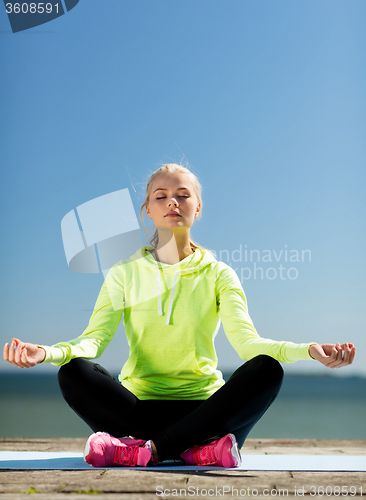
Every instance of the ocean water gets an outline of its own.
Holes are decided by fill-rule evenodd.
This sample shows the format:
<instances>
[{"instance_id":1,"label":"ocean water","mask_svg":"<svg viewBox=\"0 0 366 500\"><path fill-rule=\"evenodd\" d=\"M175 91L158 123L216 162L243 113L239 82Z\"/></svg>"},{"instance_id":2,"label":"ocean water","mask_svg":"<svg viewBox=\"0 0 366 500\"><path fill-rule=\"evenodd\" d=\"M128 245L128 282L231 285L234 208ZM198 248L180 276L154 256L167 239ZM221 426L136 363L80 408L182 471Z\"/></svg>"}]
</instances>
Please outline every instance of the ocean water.
<instances>
[{"instance_id":1,"label":"ocean water","mask_svg":"<svg viewBox=\"0 0 366 500\"><path fill-rule=\"evenodd\" d=\"M265 414L251 431L249 438L328 439L366 439L366 378L352 377L343 378L330 376L286 376L279 395ZM61 437L89 437L91 429L68 407L61 394L57 381L57 374L30 374L24 371L14 374L10 372L0 374L0 437L30 437L34 438ZM229 375L224 373L224 379L228 379Z\"/></svg>"}]
</instances>

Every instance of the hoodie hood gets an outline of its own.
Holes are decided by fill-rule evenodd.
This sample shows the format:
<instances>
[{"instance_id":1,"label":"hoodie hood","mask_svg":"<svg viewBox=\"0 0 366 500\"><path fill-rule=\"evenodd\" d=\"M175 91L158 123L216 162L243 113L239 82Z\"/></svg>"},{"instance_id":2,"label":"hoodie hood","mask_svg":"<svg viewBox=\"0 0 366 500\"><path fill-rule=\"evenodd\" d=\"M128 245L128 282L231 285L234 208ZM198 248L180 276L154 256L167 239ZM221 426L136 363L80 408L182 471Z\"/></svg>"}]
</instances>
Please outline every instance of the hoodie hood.
<instances>
[{"instance_id":1,"label":"hoodie hood","mask_svg":"<svg viewBox=\"0 0 366 500\"><path fill-rule=\"evenodd\" d=\"M154 250L154 246L143 246L136 251L130 258L131 261L135 261L138 265L146 268L156 274L156 291L158 299L158 315L162 317L161 278L161 273L168 275L173 275L168 312L167 315L166 325L170 324L169 323L174 300L174 295L177 282L180 277L200 271L209 266L217 261L213 253L205 249L195 249L194 253L188 256L176 264L169 264L156 261L150 251Z\"/></svg>"}]
</instances>

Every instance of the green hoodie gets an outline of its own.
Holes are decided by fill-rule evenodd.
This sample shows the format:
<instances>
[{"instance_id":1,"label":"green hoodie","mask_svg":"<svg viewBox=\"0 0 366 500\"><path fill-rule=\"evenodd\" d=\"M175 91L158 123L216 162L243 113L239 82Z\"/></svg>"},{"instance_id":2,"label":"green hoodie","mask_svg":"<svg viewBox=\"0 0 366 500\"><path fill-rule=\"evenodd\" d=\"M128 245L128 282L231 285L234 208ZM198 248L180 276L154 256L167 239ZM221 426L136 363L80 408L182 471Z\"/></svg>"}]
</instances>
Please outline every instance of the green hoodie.
<instances>
[{"instance_id":1,"label":"green hoodie","mask_svg":"<svg viewBox=\"0 0 366 500\"><path fill-rule=\"evenodd\" d=\"M221 371L217 370L217 357L214 345L214 339L222 322L225 333L233 347L244 361L265 353L283 363L311 359L308 350L311 343L296 343L260 338L248 313L246 297L238 277L234 270L223 262L217 261L212 253L204 249L199 249L179 262L172 265L156 261L149 251L153 246L144 246L128 259L120 261L111 268L107 275L100 292L87 328L79 338L50 346L41 346L47 351L44 362L62 366L77 357L92 359L99 357L111 341L118 327L123 313L125 330L130 348L129 358L124 365L118 378L123 385L140 399L192 399L205 400L224 384Z\"/></svg>"}]
</instances>

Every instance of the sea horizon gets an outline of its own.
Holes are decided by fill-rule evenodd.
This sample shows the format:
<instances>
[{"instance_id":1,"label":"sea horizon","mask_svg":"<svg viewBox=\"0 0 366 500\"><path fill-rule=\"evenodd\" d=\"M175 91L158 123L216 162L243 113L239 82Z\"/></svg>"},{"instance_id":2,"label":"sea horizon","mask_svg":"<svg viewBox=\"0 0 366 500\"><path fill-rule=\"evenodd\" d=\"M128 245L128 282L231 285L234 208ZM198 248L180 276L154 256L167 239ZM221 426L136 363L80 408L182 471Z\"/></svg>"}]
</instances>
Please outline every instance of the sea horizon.
<instances>
[{"instance_id":1,"label":"sea horizon","mask_svg":"<svg viewBox=\"0 0 366 500\"><path fill-rule=\"evenodd\" d=\"M309 375L285 374L281 389L275 401L251 431L248 438L327 439L366 439L364 420L366 413L366 377L356 376ZM0 371L0 399L1 403L0 422L0 437L54 438L61 437L88 437L92 431L68 406L62 396L57 380L57 372L39 373ZM233 372L223 372L224 379L226 382ZM111 373L116 378L118 374Z\"/></svg>"}]
</instances>

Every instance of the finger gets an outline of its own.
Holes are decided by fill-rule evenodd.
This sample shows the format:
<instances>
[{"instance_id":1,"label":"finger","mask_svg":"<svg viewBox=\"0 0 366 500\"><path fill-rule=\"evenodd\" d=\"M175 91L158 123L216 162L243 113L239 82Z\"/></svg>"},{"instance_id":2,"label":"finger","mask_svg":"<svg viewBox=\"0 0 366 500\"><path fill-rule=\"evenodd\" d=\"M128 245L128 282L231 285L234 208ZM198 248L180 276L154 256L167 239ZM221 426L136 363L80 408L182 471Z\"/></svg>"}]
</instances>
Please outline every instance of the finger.
<instances>
[{"instance_id":1,"label":"finger","mask_svg":"<svg viewBox=\"0 0 366 500\"><path fill-rule=\"evenodd\" d=\"M352 347L350 355L349 364L352 364L356 353L356 347Z\"/></svg>"},{"instance_id":2,"label":"finger","mask_svg":"<svg viewBox=\"0 0 366 500\"><path fill-rule=\"evenodd\" d=\"M15 346L15 342L14 344L13 340L9 347L9 356L8 361L13 364L14 364Z\"/></svg>"},{"instance_id":3,"label":"finger","mask_svg":"<svg viewBox=\"0 0 366 500\"><path fill-rule=\"evenodd\" d=\"M6 361L8 361L9 357L9 345L7 342L4 346L3 353L3 359Z\"/></svg>"},{"instance_id":4,"label":"finger","mask_svg":"<svg viewBox=\"0 0 366 500\"><path fill-rule=\"evenodd\" d=\"M341 364L335 367L339 368L350 364L352 364L356 353L356 348L353 344L349 343L345 344L345 355L342 364Z\"/></svg>"},{"instance_id":5,"label":"finger","mask_svg":"<svg viewBox=\"0 0 366 500\"><path fill-rule=\"evenodd\" d=\"M22 346L17 345L15 349L14 356L14 361L18 366L20 362L21 347Z\"/></svg>"},{"instance_id":6,"label":"finger","mask_svg":"<svg viewBox=\"0 0 366 500\"><path fill-rule=\"evenodd\" d=\"M338 342L336 346L338 350L335 367L339 367L343 365L343 351L342 347Z\"/></svg>"},{"instance_id":7,"label":"finger","mask_svg":"<svg viewBox=\"0 0 366 500\"><path fill-rule=\"evenodd\" d=\"M13 346L14 344L14 362L15 362L17 366L20 361L20 358L21 348L26 344L17 338L13 338L12 341Z\"/></svg>"},{"instance_id":8,"label":"finger","mask_svg":"<svg viewBox=\"0 0 366 500\"><path fill-rule=\"evenodd\" d=\"M343 349L347 346L351 346L350 345L349 343L343 343L345 344L341 344L342 349Z\"/></svg>"},{"instance_id":9,"label":"finger","mask_svg":"<svg viewBox=\"0 0 366 500\"><path fill-rule=\"evenodd\" d=\"M342 366L348 365L349 363L350 354L351 350L348 345L349 344L344 344L342 345L344 353L343 357Z\"/></svg>"},{"instance_id":10,"label":"finger","mask_svg":"<svg viewBox=\"0 0 366 500\"><path fill-rule=\"evenodd\" d=\"M18 349L16 346L16 340L18 339L13 339L11 344L9 347L9 357L8 361L12 364L17 367L22 367L18 364L19 362L19 354Z\"/></svg>"},{"instance_id":11,"label":"finger","mask_svg":"<svg viewBox=\"0 0 366 500\"><path fill-rule=\"evenodd\" d=\"M23 342L19 341L19 343L16 349L15 353L15 357L14 359L17 366L21 368L25 368L26 366L23 361L22 358L22 356L24 352L26 349L25 345Z\"/></svg>"},{"instance_id":12,"label":"finger","mask_svg":"<svg viewBox=\"0 0 366 500\"><path fill-rule=\"evenodd\" d=\"M355 348L352 343L348 343L347 346L346 351L345 351L347 354L347 364L351 364L353 360L355 352ZM353 353L353 357L352 355Z\"/></svg>"},{"instance_id":13,"label":"finger","mask_svg":"<svg viewBox=\"0 0 366 500\"><path fill-rule=\"evenodd\" d=\"M338 343L334 346L334 350L332 353L331 358L327 364L328 367L330 368L334 368L338 366L342 361L342 349L339 343Z\"/></svg>"},{"instance_id":14,"label":"finger","mask_svg":"<svg viewBox=\"0 0 366 500\"><path fill-rule=\"evenodd\" d=\"M15 366L22 367L21 365L20 358L21 349L17 346L14 350L14 359L13 363Z\"/></svg>"},{"instance_id":15,"label":"finger","mask_svg":"<svg viewBox=\"0 0 366 500\"><path fill-rule=\"evenodd\" d=\"M324 364L329 367L333 367L338 362L339 358L339 350L337 349L337 345L333 345L331 351L331 352L326 363Z\"/></svg>"},{"instance_id":16,"label":"finger","mask_svg":"<svg viewBox=\"0 0 366 500\"><path fill-rule=\"evenodd\" d=\"M337 368L340 368L349 364L350 364L349 359L350 361L350 354L351 350L348 346L350 345L347 343L346 344L342 344L341 348L343 348L344 352L343 358L340 358L340 362L336 365L333 367Z\"/></svg>"},{"instance_id":17,"label":"finger","mask_svg":"<svg viewBox=\"0 0 366 500\"><path fill-rule=\"evenodd\" d=\"M9 362L11 362L10 357L10 347L9 343L6 343L4 347L4 359Z\"/></svg>"},{"instance_id":18,"label":"finger","mask_svg":"<svg viewBox=\"0 0 366 500\"><path fill-rule=\"evenodd\" d=\"M26 364L27 361L24 346L18 348L19 356L19 363L18 363L20 367L24 368Z\"/></svg>"}]
</instances>

